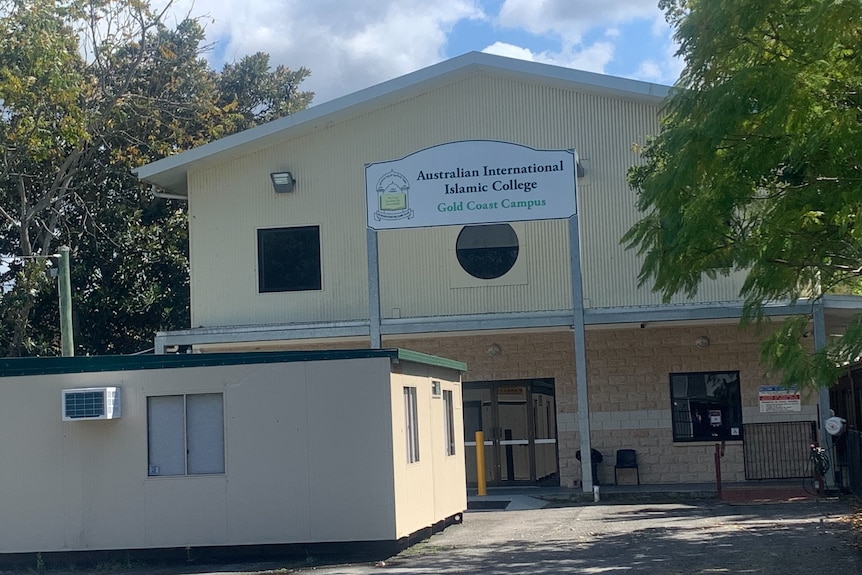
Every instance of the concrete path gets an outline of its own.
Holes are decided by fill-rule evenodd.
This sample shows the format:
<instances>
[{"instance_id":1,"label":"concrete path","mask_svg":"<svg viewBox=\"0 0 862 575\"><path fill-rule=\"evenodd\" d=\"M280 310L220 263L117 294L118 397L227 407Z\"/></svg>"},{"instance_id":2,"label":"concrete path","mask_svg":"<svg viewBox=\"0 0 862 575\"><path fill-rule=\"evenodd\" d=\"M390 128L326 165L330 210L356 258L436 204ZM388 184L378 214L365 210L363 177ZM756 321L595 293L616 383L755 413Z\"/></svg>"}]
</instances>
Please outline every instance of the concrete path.
<instances>
[{"instance_id":1,"label":"concrete path","mask_svg":"<svg viewBox=\"0 0 862 575\"><path fill-rule=\"evenodd\" d=\"M287 572L319 575L412 574L481 574L554 575L562 573L608 574L690 575L704 573L742 573L760 575L780 575L812 573L862 574L862 555L853 545L853 535L847 522L848 503L839 501L804 502L761 505L733 505L722 503L616 505L598 504L538 510L467 512L463 524L454 526L380 564L346 565L293 570Z\"/></svg>"}]
</instances>

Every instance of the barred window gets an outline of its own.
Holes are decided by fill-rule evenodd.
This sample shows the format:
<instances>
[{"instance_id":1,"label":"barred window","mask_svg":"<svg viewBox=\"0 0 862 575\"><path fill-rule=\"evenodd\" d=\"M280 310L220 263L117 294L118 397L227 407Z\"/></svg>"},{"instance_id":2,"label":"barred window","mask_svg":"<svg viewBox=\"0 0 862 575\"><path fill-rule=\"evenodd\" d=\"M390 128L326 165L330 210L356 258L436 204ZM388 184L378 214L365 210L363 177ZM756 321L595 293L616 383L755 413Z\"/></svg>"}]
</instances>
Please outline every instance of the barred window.
<instances>
[{"instance_id":1,"label":"barred window","mask_svg":"<svg viewBox=\"0 0 862 575\"><path fill-rule=\"evenodd\" d=\"M674 441L693 441L738 440L742 439L742 416L739 372L703 372L670 374L671 399Z\"/></svg>"}]
</instances>

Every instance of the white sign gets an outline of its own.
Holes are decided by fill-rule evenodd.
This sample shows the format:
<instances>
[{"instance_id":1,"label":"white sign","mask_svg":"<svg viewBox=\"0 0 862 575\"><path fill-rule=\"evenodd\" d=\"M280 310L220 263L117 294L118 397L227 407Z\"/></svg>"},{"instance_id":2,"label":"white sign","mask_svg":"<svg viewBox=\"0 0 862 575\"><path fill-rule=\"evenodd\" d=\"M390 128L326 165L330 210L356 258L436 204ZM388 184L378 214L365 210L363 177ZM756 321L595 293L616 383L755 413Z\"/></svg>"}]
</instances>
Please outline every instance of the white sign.
<instances>
[{"instance_id":1,"label":"white sign","mask_svg":"<svg viewBox=\"0 0 862 575\"><path fill-rule=\"evenodd\" d=\"M512 143L482 140L468 140L449 143L424 149L400 159L366 165L367 226L376 230L569 218L576 213L576 159L573 150L539 150Z\"/></svg>"},{"instance_id":2,"label":"white sign","mask_svg":"<svg viewBox=\"0 0 862 575\"><path fill-rule=\"evenodd\" d=\"M758 388L760 411L762 413L793 412L801 412L801 393L797 390L780 386L761 386Z\"/></svg>"}]
</instances>

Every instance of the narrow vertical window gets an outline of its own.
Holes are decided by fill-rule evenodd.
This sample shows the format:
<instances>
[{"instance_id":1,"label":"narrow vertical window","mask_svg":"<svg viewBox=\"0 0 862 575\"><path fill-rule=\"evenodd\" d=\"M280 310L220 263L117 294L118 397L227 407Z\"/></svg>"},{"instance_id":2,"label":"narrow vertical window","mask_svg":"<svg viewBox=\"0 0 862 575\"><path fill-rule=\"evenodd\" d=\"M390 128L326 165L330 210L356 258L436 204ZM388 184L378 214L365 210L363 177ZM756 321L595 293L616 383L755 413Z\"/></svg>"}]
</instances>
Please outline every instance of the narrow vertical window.
<instances>
[{"instance_id":1,"label":"narrow vertical window","mask_svg":"<svg viewBox=\"0 0 862 575\"><path fill-rule=\"evenodd\" d=\"M443 390L444 414L444 427L446 451L446 455L451 456L455 454L454 412L453 393L451 390Z\"/></svg>"},{"instance_id":2,"label":"narrow vertical window","mask_svg":"<svg viewBox=\"0 0 862 575\"><path fill-rule=\"evenodd\" d=\"M223 426L224 419L222 394L218 393L189 395L186 399L187 472L189 474L214 474L223 473L225 468L224 453L224 437Z\"/></svg>"},{"instance_id":3,"label":"narrow vertical window","mask_svg":"<svg viewBox=\"0 0 862 575\"><path fill-rule=\"evenodd\" d=\"M148 426L149 475L185 475L186 471L185 464L185 417L184 396L180 395L173 396L156 396L147 398Z\"/></svg>"},{"instance_id":4,"label":"narrow vertical window","mask_svg":"<svg viewBox=\"0 0 862 575\"><path fill-rule=\"evenodd\" d=\"M418 424L417 401L417 389L414 387L404 387L405 432L406 434L406 454L408 463L414 463L419 461L419 447Z\"/></svg>"}]
</instances>

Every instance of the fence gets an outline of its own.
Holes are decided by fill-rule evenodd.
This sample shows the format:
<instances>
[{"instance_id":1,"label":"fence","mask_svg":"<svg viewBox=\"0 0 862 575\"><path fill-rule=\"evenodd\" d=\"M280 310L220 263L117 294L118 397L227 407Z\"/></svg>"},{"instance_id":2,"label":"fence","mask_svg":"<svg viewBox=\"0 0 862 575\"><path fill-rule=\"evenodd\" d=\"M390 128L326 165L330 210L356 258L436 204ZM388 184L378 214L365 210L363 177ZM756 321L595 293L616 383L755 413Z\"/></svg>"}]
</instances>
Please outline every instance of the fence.
<instances>
[{"instance_id":1,"label":"fence","mask_svg":"<svg viewBox=\"0 0 862 575\"><path fill-rule=\"evenodd\" d=\"M816 427L813 421L783 422L744 425L744 450L745 476L746 480L805 478L811 476L810 444L816 441Z\"/></svg>"},{"instance_id":2,"label":"fence","mask_svg":"<svg viewBox=\"0 0 862 575\"><path fill-rule=\"evenodd\" d=\"M856 497L862 499L862 431L852 430L846 431L846 452L844 453L847 472L847 487Z\"/></svg>"}]
</instances>

